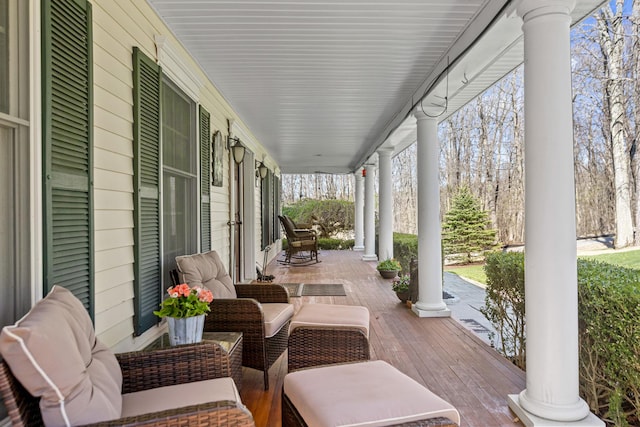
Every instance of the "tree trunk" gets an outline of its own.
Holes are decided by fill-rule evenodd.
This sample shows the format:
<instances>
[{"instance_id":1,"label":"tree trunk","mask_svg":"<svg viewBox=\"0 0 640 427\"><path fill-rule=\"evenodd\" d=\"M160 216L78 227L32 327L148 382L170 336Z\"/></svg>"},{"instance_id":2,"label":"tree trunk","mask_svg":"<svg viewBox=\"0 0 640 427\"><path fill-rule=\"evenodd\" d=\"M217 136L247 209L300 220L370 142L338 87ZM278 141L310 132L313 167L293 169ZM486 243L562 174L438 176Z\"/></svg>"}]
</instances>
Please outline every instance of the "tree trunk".
<instances>
[{"instance_id":1,"label":"tree trunk","mask_svg":"<svg viewBox=\"0 0 640 427\"><path fill-rule=\"evenodd\" d=\"M601 48L606 59L608 78L605 90L610 114L608 118L611 140L614 169L616 218L616 227L615 248L627 247L633 243L633 227L631 205L630 159L626 131L624 123L626 119L623 85L624 69L624 28L622 22L623 0L617 0L615 15L608 5L602 8L597 20L600 32Z\"/></svg>"}]
</instances>

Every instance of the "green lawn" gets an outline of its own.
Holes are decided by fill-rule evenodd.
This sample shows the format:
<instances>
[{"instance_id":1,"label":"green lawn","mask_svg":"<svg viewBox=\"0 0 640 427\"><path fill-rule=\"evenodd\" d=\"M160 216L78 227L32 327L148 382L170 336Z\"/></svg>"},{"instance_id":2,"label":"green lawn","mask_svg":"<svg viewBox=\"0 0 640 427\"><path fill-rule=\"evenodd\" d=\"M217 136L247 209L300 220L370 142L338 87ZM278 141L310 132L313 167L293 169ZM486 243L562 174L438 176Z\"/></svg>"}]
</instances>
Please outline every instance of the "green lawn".
<instances>
[{"instance_id":1,"label":"green lawn","mask_svg":"<svg viewBox=\"0 0 640 427\"><path fill-rule=\"evenodd\" d=\"M461 277L470 279L479 283L486 284L486 276L484 270L484 265L480 265L474 264L475 265L455 266L449 266L445 267L445 271L451 272Z\"/></svg>"},{"instance_id":2,"label":"green lawn","mask_svg":"<svg viewBox=\"0 0 640 427\"><path fill-rule=\"evenodd\" d=\"M581 256L581 258L592 259L628 268L636 269L640 269L640 248L633 250L624 252L610 253L600 255L586 256ZM449 266L445 267L445 271L449 271L461 277L470 279L483 284L486 284L486 276L484 270L484 265L469 265L465 266Z\"/></svg>"},{"instance_id":3,"label":"green lawn","mask_svg":"<svg viewBox=\"0 0 640 427\"><path fill-rule=\"evenodd\" d=\"M583 256L580 258L591 259L608 263L616 265L623 267L635 269L640 269L640 249L630 250L630 251L614 253L609 253L600 255L588 256Z\"/></svg>"}]
</instances>

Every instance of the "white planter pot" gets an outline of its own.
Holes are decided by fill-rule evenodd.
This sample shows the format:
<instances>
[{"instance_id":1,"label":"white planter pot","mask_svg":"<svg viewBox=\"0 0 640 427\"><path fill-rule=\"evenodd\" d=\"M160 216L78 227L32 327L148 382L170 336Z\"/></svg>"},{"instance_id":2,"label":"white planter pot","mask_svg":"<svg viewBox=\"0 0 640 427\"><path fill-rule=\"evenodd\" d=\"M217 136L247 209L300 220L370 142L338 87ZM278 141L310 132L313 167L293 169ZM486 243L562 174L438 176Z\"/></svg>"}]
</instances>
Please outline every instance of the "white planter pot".
<instances>
[{"instance_id":1,"label":"white planter pot","mask_svg":"<svg viewBox=\"0 0 640 427\"><path fill-rule=\"evenodd\" d=\"M185 344L191 344L200 342L202 339L205 315L203 313L202 315L184 318L179 318L167 317L167 319L169 330L169 337L170 345L173 346Z\"/></svg>"}]
</instances>

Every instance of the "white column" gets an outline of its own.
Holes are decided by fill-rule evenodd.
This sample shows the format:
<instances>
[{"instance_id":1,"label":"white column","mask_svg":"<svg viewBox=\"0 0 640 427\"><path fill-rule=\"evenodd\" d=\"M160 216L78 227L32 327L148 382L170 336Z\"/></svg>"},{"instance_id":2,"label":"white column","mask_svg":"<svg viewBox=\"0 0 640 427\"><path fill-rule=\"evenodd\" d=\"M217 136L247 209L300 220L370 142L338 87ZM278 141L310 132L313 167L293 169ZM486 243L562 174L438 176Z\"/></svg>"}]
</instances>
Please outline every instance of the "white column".
<instances>
[{"instance_id":1,"label":"white column","mask_svg":"<svg viewBox=\"0 0 640 427\"><path fill-rule=\"evenodd\" d=\"M366 174L365 179L364 220L364 254L362 258L365 261L377 261L378 258L375 252L375 197L374 188L375 166L376 165L370 164L365 165Z\"/></svg>"},{"instance_id":2,"label":"white column","mask_svg":"<svg viewBox=\"0 0 640 427\"><path fill-rule=\"evenodd\" d=\"M355 174L355 197L354 236L354 251L364 251L364 185L362 174L362 169L358 169Z\"/></svg>"},{"instance_id":3,"label":"white column","mask_svg":"<svg viewBox=\"0 0 640 427\"><path fill-rule=\"evenodd\" d=\"M524 0L518 5L517 12L523 19L525 71L524 97L525 101L525 285L527 338L526 359L526 389L518 395L509 396L509 405L527 426L550 425L548 419L565 426L581 419L580 426L605 424L589 413L588 405L579 397L578 327L575 201L571 88L570 39L570 14L576 0Z\"/></svg>"},{"instance_id":4,"label":"white column","mask_svg":"<svg viewBox=\"0 0 640 427\"><path fill-rule=\"evenodd\" d=\"M417 162L418 252L419 284L419 299L411 308L420 317L450 317L450 311L442 299L442 282L443 278L442 267L440 208L439 157L440 150L437 132L437 120L426 116L419 106L414 112L417 122Z\"/></svg>"},{"instance_id":5,"label":"white column","mask_svg":"<svg viewBox=\"0 0 640 427\"><path fill-rule=\"evenodd\" d=\"M379 224L378 233L379 237L378 250L379 259L383 260L393 258L394 254L393 247L393 206L392 183L392 164L391 155L394 148L382 148L377 151L378 155L379 179Z\"/></svg>"}]
</instances>

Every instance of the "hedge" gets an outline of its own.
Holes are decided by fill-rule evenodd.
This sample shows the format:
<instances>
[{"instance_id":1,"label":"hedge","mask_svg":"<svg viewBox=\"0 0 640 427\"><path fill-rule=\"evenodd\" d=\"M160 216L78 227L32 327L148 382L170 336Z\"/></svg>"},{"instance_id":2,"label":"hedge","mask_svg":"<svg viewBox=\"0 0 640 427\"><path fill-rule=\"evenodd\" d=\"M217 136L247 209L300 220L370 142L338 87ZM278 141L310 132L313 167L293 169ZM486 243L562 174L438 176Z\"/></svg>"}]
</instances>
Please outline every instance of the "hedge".
<instances>
[{"instance_id":1,"label":"hedge","mask_svg":"<svg viewBox=\"0 0 640 427\"><path fill-rule=\"evenodd\" d=\"M580 378L580 394L596 415L617 426L640 425L640 271L616 266L593 260L578 259L578 295ZM492 323L506 345L497 348L515 362L524 364L524 333L521 342L519 335L524 329L524 255L519 253L492 253L487 258L486 272L487 276L487 293L486 306L482 311Z\"/></svg>"}]
</instances>

